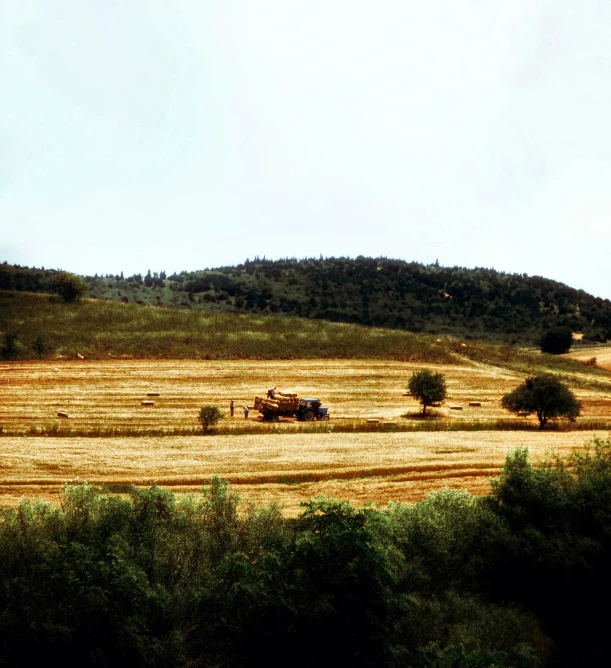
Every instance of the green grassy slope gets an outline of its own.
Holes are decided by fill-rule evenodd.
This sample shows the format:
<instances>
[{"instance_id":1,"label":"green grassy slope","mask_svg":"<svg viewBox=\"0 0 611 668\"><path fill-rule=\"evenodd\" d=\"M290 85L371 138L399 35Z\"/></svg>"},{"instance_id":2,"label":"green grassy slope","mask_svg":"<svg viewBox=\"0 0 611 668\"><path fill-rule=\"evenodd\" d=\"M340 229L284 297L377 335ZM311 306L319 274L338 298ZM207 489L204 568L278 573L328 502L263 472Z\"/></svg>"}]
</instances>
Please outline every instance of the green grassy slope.
<instances>
[{"instance_id":1,"label":"green grassy slope","mask_svg":"<svg viewBox=\"0 0 611 668\"><path fill-rule=\"evenodd\" d=\"M539 370L549 370L565 374L584 374L594 382L611 378L610 372L563 356L544 355L515 346L413 333L404 331L291 317L269 316L265 317L245 314L206 313L89 299L67 304L50 295L0 290L0 355L6 359L73 358L80 354L92 359L115 357L186 359L279 359L304 358L384 359L431 363L484 363L529 373Z\"/></svg>"},{"instance_id":2,"label":"green grassy slope","mask_svg":"<svg viewBox=\"0 0 611 668\"><path fill-rule=\"evenodd\" d=\"M17 338L12 358L33 359L40 357L75 357L78 353L89 358L103 358L109 356L223 359L249 358L258 359L311 358L369 358L450 362L453 358L450 351L436 345L432 337L401 331L295 318L215 313L200 313L182 310L88 299L68 305L49 295L0 291L0 332Z\"/></svg>"}]
</instances>

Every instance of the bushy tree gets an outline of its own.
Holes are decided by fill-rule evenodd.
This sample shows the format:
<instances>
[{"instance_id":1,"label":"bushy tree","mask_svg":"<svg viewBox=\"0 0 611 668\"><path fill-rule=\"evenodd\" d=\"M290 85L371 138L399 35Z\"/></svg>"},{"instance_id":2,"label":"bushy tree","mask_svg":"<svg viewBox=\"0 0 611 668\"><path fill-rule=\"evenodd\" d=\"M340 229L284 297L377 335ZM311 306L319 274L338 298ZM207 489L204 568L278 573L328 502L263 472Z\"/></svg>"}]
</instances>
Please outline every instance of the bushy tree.
<instances>
[{"instance_id":1,"label":"bushy tree","mask_svg":"<svg viewBox=\"0 0 611 668\"><path fill-rule=\"evenodd\" d=\"M529 378L511 392L503 396L501 402L502 407L511 412L524 417L535 413L540 423L540 427L544 427L548 420L563 417L573 421L581 413L581 403L567 386L551 374L540 374Z\"/></svg>"},{"instance_id":2,"label":"bushy tree","mask_svg":"<svg viewBox=\"0 0 611 668\"><path fill-rule=\"evenodd\" d=\"M424 369L413 373L408 383L408 389L411 395L415 397L423 406L422 414L425 415L427 407L444 401L447 395L447 392L444 375L440 372L434 373L428 369Z\"/></svg>"},{"instance_id":3,"label":"bushy tree","mask_svg":"<svg viewBox=\"0 0 611 668\"><path fill-rule=\"evenodd\" d=\"M81 298L87 290L87 286L80 277L71 273L63 271L58 271L51 279L51 286L54 292L58 294L66 302L74 302Z\"/></svg>"},{"instance_id":4,"label":"bushy tree","mask_svg":"<svg viewBox=\"0 0 611 668\"><path fill-rule=\"evenodd\" d=\"M545 353L554 354L563 354L568 352L571 347L573 339L571 329L567 327L555 327L546 331L541 338L540 343L541 351Z\"/></svg>"},{"instance_id":5,"label":"bushy tree","mask_svg":"<svg viewBox=\"0 0 611 668\"><path fill-rule=\"evenodd\" d=\"M208 433L224 416L218 407L213 405L205 405L200 410L199 415L199 419L202 425L204 433Z\"/></svg>"}]
</instances>

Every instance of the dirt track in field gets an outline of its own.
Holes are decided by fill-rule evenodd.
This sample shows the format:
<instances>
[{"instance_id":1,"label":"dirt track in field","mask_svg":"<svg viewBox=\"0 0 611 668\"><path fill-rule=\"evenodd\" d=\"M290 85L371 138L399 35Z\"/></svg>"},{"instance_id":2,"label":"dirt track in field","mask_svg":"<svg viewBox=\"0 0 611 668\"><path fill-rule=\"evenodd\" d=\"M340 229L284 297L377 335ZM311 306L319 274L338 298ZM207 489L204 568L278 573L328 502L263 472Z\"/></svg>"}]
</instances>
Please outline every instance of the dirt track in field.
<instances>
[{"instance_id":1,"label":"dirt track in field","mask_svg":"<svg viewBox=\"0 0 611 668\"><path fill-rule=\"evenodd\" d=\"M529 446L536 460L551 452L565 454L591 440L594 432L453 432L322 434L290 434L293 424L285 424L286 433L254 435L108 438L0 437L0 504L14 504L21 496L56 499L64 481L86 480L107 486L112 491L123 492L129 484L148 484L154 480L178 492L194 491L215 472L229 479L245 497L262 502L279 501L291 515L297 512L298 503L316 494L331 495L357 503L418 500L430 491L447 485L482 493L489 489L489 476L496 475L508 451L520 446ZM122 361L88 362L0 363L0 425L13 431L58 422L57 411L66 411L70 417L61 423L75 428L120 426L127 429L196 427L198 407L211 402L226 409L231 398L236 401L236 418L223 421L228 426L245 425L240 407L274 384L280 389L319 397L329 407L333 421L375 418L403 422L402 414L420 409L413 399L404 396L407 379L420 365L394 362L346 361ZM451 421L492 419L507 416L500 406L500 397L521 382L520 375L490 366L428 366L446 373L449 397L439 413ZM611 417L611 395L578 389L577 394L584 402L584 417ZM154 400L154 407L141 407L142 399ZM469 401L482 401L482 407L469 407ZM159 397L146 397L149 392L159 392ZM450 406L463 406L460 412Z\"/></svg>"}]
</instances>

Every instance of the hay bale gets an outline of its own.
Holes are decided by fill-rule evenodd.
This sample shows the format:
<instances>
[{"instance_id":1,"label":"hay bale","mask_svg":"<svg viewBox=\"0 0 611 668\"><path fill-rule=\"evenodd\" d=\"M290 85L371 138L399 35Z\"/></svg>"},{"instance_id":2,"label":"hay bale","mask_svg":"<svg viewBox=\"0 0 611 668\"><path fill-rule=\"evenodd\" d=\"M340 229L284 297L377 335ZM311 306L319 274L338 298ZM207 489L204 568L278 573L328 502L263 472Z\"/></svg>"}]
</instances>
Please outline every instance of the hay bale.
<instances>
[{"instance_id":1,"label":"hay bale","mask_svg":"<svg viewBox=\"0 0 611 668\"><path fill-rule=\"evenodd\" d=\"M453 410L463 410L463 407L461 406L450 406L450 409Z\"/></svg>"},{"instance_id":2,"label":"hay bale","mask_svg":"<svg viewBox=\"0 0 611 668\"><path fill-rule=\"evenodd\" d=\"M471 401L470 403L469 401L469 406L474 407L481 407L482 403L477 401Z\"/></svg>"},{"instance_id":3,"label":"hay bale","mask_svg":"<svg viewBox=\"0 0 611 668\"><path fill-rule=\"evenodd\" d=\"M69 417L68 413L62 411L58 411L60 412L57 412L57 417L62 418L67 418Z\"/></svg>"},{"instance_id":4,"label":"hay bale","mask_svg":"<svg viewBox=\"0 0 611 668\"><path fill-rule=\"evenodd\" d=\"M141 403L142 406L146 406L149 407L154 406L154 401L146 400L142 400Z\"/></svg>"},{"instance_id":5,"label":"hay bale","mask_svg":"<svg viewBox=\"0 0 611 668\"><path fill-rule=\"evenodd\" d=\"M147 395L149 397L156 397L160 396L160 393L156 392L148 392Z\"/></svg>"}]
</instances>

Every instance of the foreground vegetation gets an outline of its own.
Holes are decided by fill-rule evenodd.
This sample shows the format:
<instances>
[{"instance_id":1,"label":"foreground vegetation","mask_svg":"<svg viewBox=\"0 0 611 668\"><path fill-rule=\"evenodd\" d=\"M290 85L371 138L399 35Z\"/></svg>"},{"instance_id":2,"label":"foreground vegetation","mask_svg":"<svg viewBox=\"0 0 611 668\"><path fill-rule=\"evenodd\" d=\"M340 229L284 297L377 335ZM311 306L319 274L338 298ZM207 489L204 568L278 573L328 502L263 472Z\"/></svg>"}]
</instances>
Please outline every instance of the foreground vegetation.
<instances>
[{"instance_id":1,"label":"foreground vegetation","mask_svg":"<svg viewBox=\"0 0 611 668\"><path fill-rule=\"evenodd\" d=\"M611 654L606 638L606 615L601 613L611 592L611 442L596 442L591 451L578 453L566 465L559 461L535 468L524 449L510 455L490 495L477 499L464 492L441 490L416 505L357 509L343 502L319 498L304 505L298 520L285 520L278 506L243 506L227 484L216 478L197 495L179 498L156 486L143 490L132 489L128 499L108 496L86 484L66 486L60 507L25 500L17 509L3 510L0 522L0 666L58 663L62 665L211 666L284 665L388 666L608 666Z\"/></svg>"},{"instance_id":2,"label":"foreground vegetation","mask_svg":"<svg viewBox=\"0 0 611 668\"><path fill-rule=\"evenodd\" d=\"M537 345L543 331L560 325L582 333L591 340L602 341L611 338L611 302L548 279L479 268L444 267L384 258L341 258L269 261L257 259L237 266L168 275L164 272L126 277L109 275L84 278L90 297L142 304L216 313L242 313L291 316L439 334ZM0 266L0 289L51 293L55 271L14 266L5 263Z\"/></svg>"}]
</instances>

